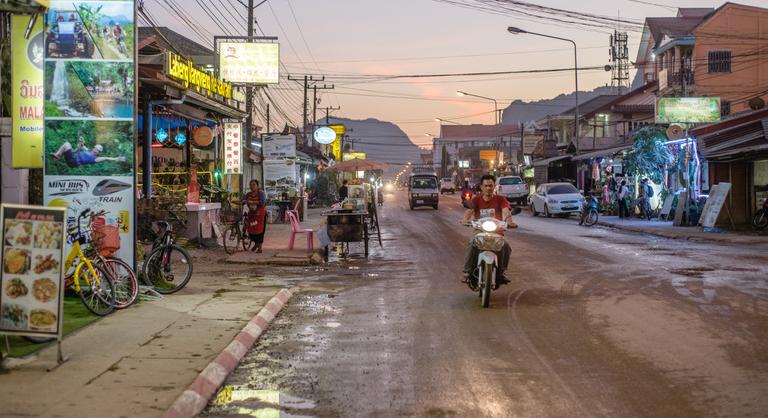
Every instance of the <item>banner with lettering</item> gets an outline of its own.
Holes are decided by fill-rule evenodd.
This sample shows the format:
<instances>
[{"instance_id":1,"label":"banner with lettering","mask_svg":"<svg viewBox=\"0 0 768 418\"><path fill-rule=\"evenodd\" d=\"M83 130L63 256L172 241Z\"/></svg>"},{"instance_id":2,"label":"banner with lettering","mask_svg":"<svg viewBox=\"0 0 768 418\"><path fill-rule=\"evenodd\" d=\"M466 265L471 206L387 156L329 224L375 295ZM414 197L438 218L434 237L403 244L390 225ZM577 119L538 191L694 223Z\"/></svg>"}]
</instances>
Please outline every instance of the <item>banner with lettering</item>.
<instances>
[{"instance_id":1,"label":"banner with lettering","mask_svg":"<svg viewBox=\"0 0 768 418\"><path fill-rule=\"evenodd\" d=\"M225 161L224 174L242 174L242 157L241 153L242 149L242 123L237 123L227 122L223 124L224 126L224 140L225 149L224 151Z\"/></svg>"},{"instance_id":2,"label":"banner with lettering","mask_svg":"<svg viewBox=\"0 0 768 418\"><path fill-rule=\"evenodd\" d=\"M11 60L12 122L12 168L43 168L43 73L43 24L42 19L38 19L30 32L29 37L25 39L25 33L31 17L27 15L11 15L11 22L11 47L13 56Z\"/></svg>"},{"instance_id":3,"label":"banner with lettering","mask_svg":"<svg viewBox=\"0 0 768 418\"><path fill-rule=\"evenodd\" d=\"M133 1L68 1L54 0L45 14L45 60L44 64L45 136L44 198L48 206L68 206L68 222L73 223L86 208L93 213L103 210L107 213L97 221L118 226L120 233L120 250L115 254L130 264L134 264L135 152L135 90L136 86L135 65L135 6Z\"/></svg>"}]
</instances>

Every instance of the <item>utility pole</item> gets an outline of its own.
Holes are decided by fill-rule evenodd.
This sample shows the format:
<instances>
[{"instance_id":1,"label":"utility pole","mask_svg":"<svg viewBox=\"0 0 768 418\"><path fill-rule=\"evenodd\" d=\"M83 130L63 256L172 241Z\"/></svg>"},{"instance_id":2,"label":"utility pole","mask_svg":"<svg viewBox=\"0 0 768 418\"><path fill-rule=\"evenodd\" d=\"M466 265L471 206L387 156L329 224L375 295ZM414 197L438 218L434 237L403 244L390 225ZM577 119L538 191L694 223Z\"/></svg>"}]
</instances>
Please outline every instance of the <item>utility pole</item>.
<instances>
[{"instance_id":1,"label":"utility pole","mask_svg":"<svg viewBox=\"0 0 768 418\"><path fill-rule=\"evenodd\" d=\"M317 90L330 90L336 88L333 84L329 86L325 84L324 83L322 87L316 86L318 85L313 85L313 126L317 124L317 114L316 116L317 110Z\"/></svg>"},{"instance_id":2,"label":"utility pole","mask_svg":"<svg viewBox=\"0 0 768 418\"><path fill-rule=\"evenodd\" d=\"M289 75L288 80L303 82L304 97L303 102L303 135L305 144L311 145L311 136L307 135L308 123L308 90L310 82L315 83L313 82L325 81L325 76L319 79L315 79L314 76L309 76L305 75L302 79L293 78L293 77Z\"/></svg>"},{"instance_id":3,"label":"utility pole","mask_svg":"<svg viewBox=\"0 0 768 418\"><path fill-rule=\"evenodd\" d=\"M271 132L270 127L270 103L267 103L266 106L266 133L270 133Z\"/></svg>"},{"instance_id":4,"label":"utility pole","mask_svg":"<svg viewBox=\"0 0 768 418\"><path fill-rule=\"evenodd\" d=\"M333 111L340 110L340 105L339 107L335 107L329 106L331 107L325 107L326 115L326 125L328 125L330 124L329 119L330 112Z\"/></svg>"}]
</instances>

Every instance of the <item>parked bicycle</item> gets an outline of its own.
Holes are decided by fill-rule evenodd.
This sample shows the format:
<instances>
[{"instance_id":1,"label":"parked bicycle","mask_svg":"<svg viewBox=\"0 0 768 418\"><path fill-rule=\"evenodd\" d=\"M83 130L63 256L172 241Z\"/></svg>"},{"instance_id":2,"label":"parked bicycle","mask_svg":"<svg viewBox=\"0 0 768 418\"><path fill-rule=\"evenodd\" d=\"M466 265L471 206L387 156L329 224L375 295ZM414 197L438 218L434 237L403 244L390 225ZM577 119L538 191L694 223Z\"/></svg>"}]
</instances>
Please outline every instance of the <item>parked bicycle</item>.
<instances>
[{"instance_id":1,"label":"parked bicycle","mask_svg":"<svg viewBox=\"0 0 768 418\"><path fill-rule=\"evenodd\" d=\"M119 225L106 225L103 216L106 212L101 211L90 215L89 225L91 244L86 254L109 273L115 288L115 308L120 309L130 306L137 299L139 287L137 279L133 268L127 263L121 259L113 256L120 248Z\"/></svg>"},{"instance_id":2,"label":"parked bicycle","mask_svg":"<svg viewBox=\"0 0 768 418\"><path fill-rule=\"evenodd\" d=\"M108 271L100 264L96 263L83 252L82 248L88 241L88 236L81 226L82 220L90 214L90 209L86 209L79 214L74 225L68 226L68 241L73 245L64 262L65 278L65 286L70 287L79 295L86 308L95 315L104 316L112 312L115 307L115 287Z\"/></svg>"},{"instance_id":3,"label":"parked bicycle","mask_svg":"<svg viewBox=\"0 0 768 418\"><path fill-rule=\"evenodd\" d=\"M192 275L192 259L187 251L174 243L173 230L170 223L163 221L157 221L154 225L161 231L152 245L152 249L144 262L142 269L142 279L145 284L154 288L158 293L169 294L179 291L188 283Z\"/></svg>"},{"instance_id":4,"label":"parked bicycle","mask_svg":"<svg viewBox=\"0 0 768 418\"><path fill-rule=\"evenodd\" d=\"M227 227L223 234L223 244L226 254L233 254L241 249L244 251L248 251L251 247L251 240L244 226L246 214L239 214L234 217L234 220L229 227ZM226 218L222 213L223 222Z\"/></svg>"}]
</instances>

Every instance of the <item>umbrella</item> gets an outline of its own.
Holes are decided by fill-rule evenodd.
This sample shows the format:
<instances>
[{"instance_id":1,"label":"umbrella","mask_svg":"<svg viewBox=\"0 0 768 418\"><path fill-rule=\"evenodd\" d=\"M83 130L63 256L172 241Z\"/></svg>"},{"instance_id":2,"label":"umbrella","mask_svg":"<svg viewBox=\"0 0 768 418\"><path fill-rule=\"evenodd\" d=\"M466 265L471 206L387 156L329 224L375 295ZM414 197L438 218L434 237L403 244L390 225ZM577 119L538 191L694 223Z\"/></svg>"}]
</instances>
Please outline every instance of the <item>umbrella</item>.
<instances>
[{"instance_id":1,"label":"umbrella","mask_svg":"<svg viewBox=\"0 0 768 418\"><path fill-rule=\"evenodd\" d=\"M364 171L383 170L387 168L389 164L382 162L378 161L358 159L356 158L351 160L340 162L329 168L336 171Z\"/></svg>"}]
</instances>

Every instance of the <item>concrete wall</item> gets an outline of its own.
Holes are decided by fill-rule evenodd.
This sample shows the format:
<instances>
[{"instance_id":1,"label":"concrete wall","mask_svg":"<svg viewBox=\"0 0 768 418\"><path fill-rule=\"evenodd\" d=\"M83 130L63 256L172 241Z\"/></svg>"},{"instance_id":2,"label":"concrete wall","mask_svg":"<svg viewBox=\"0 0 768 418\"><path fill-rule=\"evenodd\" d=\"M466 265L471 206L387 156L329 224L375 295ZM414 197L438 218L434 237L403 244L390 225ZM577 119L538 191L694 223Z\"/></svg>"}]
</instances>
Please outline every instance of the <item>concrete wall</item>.
<instances>
[{"instance_id":1,"label":"concrete wall","mask_svg":"<svg viewBox=\"0 0 768 418\"><path fill-rule=\"evenodd\" d=\"M747 101L759 94L768 102L768 42L768 9L731 4L726 6L712 17L706 21L694 32L696 43L694 48L693 63L695 74L695 90L697 95L721 97L725 101L731 101L731 114L748 109ZM731 73L708 73L708 52L714 50L729 50L732 54Z\"/></svg>"}]
</instances>

